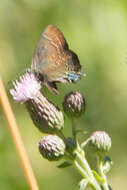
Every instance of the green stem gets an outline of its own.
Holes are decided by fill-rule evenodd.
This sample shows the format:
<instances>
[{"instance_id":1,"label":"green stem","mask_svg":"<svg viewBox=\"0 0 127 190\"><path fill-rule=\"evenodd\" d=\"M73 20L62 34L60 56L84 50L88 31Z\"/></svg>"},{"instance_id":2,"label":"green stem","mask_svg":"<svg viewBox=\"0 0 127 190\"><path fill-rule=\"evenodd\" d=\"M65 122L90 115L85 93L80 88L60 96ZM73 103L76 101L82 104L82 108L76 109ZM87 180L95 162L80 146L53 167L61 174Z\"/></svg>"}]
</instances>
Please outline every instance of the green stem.
<instances>
[{"instance_id":1,"label":"green stem","mask_svg":"<svg viewBox=\"0 0 127 190\"><path fill-rule=\"evenodd\" d=\"M74 159L78 159L76 161L74 160L75 165L79 171L85 179L88 179L89 183L90 186L95 190L101 190L101 188L97 181L96 180L88 163L85 157L84 151L81 149L79 145L78 144L76 151L75 149L76 158ZM78 166L77 164L78 162ZM81 172L82 171L84 172Z\"/></svg>"},{"instance_id":2,"label":"green stem","mask_svg":"<svg viewBox=\"0 0 127 190\"><path fill-rule=\"evenodd\" d=\"M85 179L89 177L82 167L80 165L75 159L74 161L74 165L76 169L78 169L79 172Z\"/></svg>"},{"instance_id":3,"label":"green stem","mask_svg":"<svg viewBox=\"0 0 127 190\"><path fill-rule=\"evenodd\" d=\"M64 143L66 139L66 138L63 133L62 131L57 131L56 133L59 137L63 139Z\"/></svg>"},{"instance_id":4,"label":"green stem","mask_svg":"<svg viewBox=\"0 0 127 190\"><path fill-rule=\"evenodd\" d=\"M81 148L84 149L86 145L87 145L90 140L90 138L88 138L85 142L81 143Z\"/></svg>"},{"instance_id":5,"label":"green stem","mask_svg":"<svg viewBox=\"0 0 127 190\"><path fill-rule=\"evenodd\" d=\"M101 176L104 180L103 184L104 190L109 190L108 181L107 183L107 178L103 171L103 165L102 160L99 165L100 166L99 169Z\"/></svg>"},{"instance_id":6,"label":"green stem","mask_svg":"<svg viewBox=\"0 0 127 190\"><path fill-rule=\"evenodd\" d=\"M76 138L76 131L75 124L75 120L76 119L72 118L72 134L74 138L75 140Z\"/></svg>"}]
</instances>

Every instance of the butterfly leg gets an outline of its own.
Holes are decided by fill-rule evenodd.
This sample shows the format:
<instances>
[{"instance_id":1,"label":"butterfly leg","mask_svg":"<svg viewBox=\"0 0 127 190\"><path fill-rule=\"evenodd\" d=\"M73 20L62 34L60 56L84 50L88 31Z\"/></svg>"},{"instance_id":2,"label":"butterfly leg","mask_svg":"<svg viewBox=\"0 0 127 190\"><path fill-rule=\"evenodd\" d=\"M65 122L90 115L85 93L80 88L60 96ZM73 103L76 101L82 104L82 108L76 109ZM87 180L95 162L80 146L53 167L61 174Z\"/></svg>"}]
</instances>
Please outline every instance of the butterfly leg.
<instances>
[{"instance_id":1,"label":"butterfly leg","mask_svg":"<svg viewBox=\"0 0 127 190\"><path fill-rule=\"evenodd\" d=\"M50 82L44 81L45 86L51 91L57 95L59 94L59 91L58 90L55 82Z\"/></svg>"}]
</instances>

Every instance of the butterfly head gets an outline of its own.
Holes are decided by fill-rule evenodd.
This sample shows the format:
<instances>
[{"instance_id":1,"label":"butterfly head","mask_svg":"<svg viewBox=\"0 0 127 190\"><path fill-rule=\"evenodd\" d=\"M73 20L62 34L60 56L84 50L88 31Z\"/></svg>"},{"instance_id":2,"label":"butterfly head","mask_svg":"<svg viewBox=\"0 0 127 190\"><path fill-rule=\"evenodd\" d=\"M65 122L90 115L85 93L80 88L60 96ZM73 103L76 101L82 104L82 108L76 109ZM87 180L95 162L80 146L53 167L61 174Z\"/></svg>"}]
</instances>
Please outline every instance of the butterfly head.
<instances>
[{"instance_id":1,"label":"butterfly head","mask_svg":"<svg viewBox=\"0 0 127 190\"><path fill-rule=\"evenodd\" d=\"M74 83L78 81L81 76L81 67L78 57L73 51L69 50L70 56L69 62L71 62L67 65L71 65L71 68L68 68L68 71L66 72L67 74L67 78L68 82L73 82Z\"/></svg>"},{"instance_id":2,"label":"butterfly head","mask_svg":"<svg viewBox=\"0 0 127 190\"><path fill-rule=\"evenodd\" d=\"M70 49L71 55L71 60L74 67L74 71L78 73L79 72L81 71L81 67L78 56L71 50Z\"/></svg>"}]
</instances>

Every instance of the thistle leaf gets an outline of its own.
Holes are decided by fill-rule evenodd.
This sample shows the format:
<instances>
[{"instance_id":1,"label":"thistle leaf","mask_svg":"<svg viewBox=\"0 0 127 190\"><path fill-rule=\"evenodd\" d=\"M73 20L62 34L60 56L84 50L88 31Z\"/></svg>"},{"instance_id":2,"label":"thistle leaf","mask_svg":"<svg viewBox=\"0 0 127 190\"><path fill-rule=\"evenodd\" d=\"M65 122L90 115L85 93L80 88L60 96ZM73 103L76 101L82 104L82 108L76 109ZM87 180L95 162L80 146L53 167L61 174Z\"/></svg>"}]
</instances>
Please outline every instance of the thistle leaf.
<instances>
[{"instance_id":1,"label":"thistle leaf","mask_svg":"<svg viewBox=\"0 0 127 190\"><path fill-rule=\"evenodd\" d=\"M62 163L57 166L59 168L65 168L71 166L72 164L66 161Z\"/></svg>"},{"instance_id":2,"label":"thistle leaf","mask_svg":"<svg viewBox=\"0 0 127 190\"><path fill-rule=\"evenodd\" d=\"M96 179L97 180L101 182L102 183L104 183L104 179L100 177L98 173L94 170L92 170L92 172L94 176Z\"/></svg>"}]
</instances>

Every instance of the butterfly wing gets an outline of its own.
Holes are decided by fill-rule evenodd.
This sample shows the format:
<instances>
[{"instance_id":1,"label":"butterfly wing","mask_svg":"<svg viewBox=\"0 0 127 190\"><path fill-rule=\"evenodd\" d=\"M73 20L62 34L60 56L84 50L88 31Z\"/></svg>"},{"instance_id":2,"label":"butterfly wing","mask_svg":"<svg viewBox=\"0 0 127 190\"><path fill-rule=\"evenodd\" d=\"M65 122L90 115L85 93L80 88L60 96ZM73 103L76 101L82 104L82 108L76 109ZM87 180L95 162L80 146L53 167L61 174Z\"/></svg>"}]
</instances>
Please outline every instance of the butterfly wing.
<instances>
[{"instance_id":1,"label":"butterfly wing","mask_svg":"<svg viewBox=\"0 0 127 190\"><path fill-rule=\"evenodd\" d=\"M44 32L43 32L40 40L36 47L34 55L32 59L31 69L40 77L38 78L45 83L45 84L48 88L56 93L58 93L57 88L55 82L63 82L61 83L70 82L76 82L80 78L81 74L80 72L81 68L77 55L68 48L68 45L63 35L59 29L56 26L52 25L48 25Z\"/></svg>"},{"instance_id":2,"label":"butterfly wing","mask_svg":"<svg viewBox=\"0 0 127 190\"><path fill-rule=\"evenodd\" d=\"M33 57L31 66L34 71L43 75L45 79L45 80L52 81L57 81L61 76L65 74L66 68L66 64L64 63L68 62L68 56L67 52L68 48L68 45L63 35L57 27L53 25L49 25L42 34L41 38L38 44Z\"/></svg>"}]
</instances>

